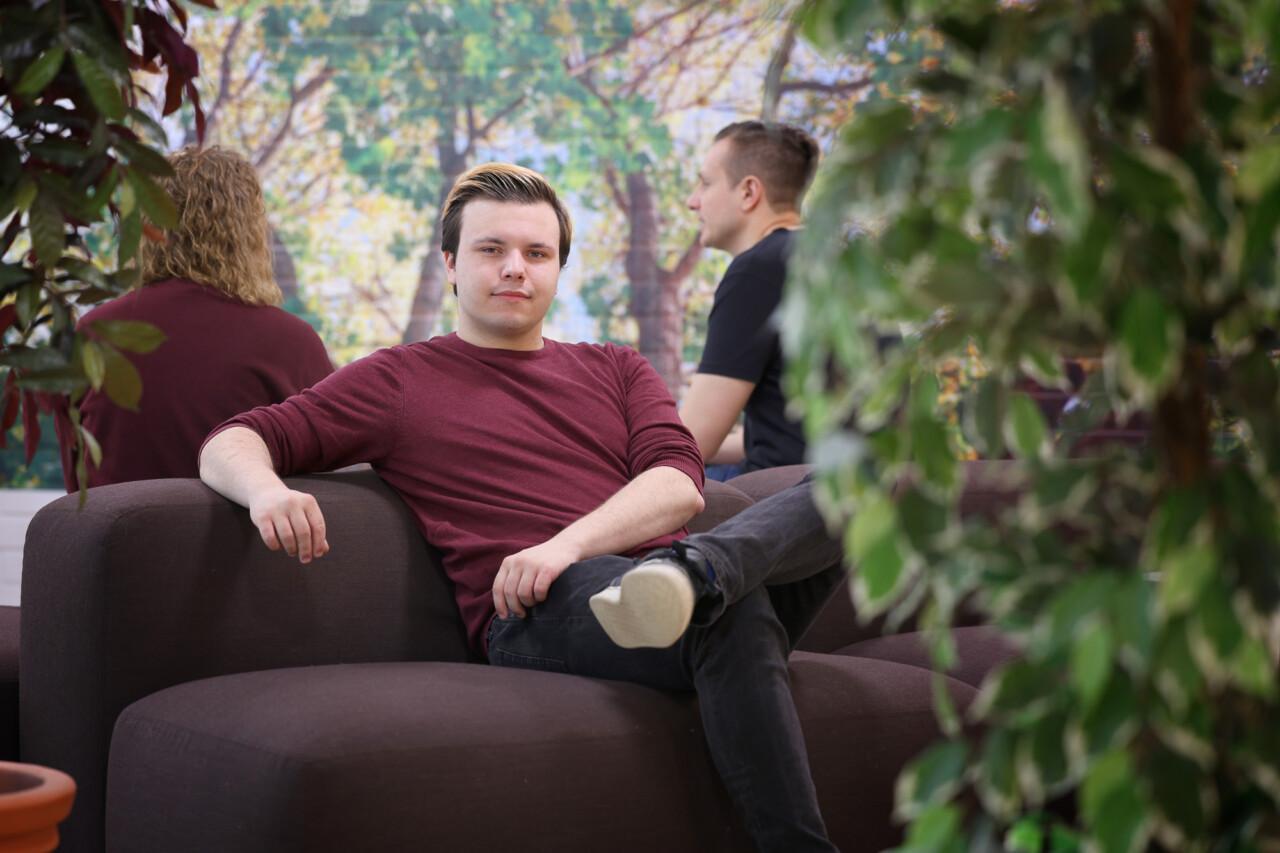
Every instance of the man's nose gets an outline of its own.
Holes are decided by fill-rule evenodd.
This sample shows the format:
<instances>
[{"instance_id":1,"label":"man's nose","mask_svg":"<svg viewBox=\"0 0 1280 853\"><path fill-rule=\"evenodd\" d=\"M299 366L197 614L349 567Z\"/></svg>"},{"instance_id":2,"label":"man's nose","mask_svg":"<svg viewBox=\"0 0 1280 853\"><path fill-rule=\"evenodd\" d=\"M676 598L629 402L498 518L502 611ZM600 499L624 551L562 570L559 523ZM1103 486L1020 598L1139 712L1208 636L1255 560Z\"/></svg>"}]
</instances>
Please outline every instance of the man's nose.
<instances>
[{"instance_id":1,"label":"man's nose","mask_svg":"<svg viewBox=\"0 0 1280 853\"><path fill-rule=\"evenodd\" d=\"M515 278L523 278L525 273L523 257L517 252L509 252L505 259L502 270L502 275L504 279Z\"/></svg>"},{"instance_id":2,"label":"man's nose","mask_svg":"<svg viewBox=\"0 0 1280 853\"><path fill-rule=\"evenodd\" d=\"M699 207L699 193L695 190L687 197L686 202L687 207L692 210L697 210Z\"/></svg>"}]
</instances>

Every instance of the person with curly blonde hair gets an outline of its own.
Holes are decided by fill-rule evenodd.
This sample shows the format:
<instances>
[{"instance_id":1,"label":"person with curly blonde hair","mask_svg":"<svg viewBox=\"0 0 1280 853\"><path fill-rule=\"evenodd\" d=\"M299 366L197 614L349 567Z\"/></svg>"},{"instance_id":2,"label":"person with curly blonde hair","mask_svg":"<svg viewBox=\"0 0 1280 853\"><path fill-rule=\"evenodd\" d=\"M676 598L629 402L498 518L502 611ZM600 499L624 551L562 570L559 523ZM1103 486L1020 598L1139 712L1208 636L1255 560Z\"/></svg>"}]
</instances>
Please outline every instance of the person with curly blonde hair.
<instances>
[{"instance_id":1,"label":"person with curly blonde hair","mask_svg":"<svg viewBox=\"0 0 1280 853\"><path fill-rule=\"evenodd\" d=\"M88 390L80 405L82 422L103 448L101 467L88 462L88 486L143 479L198 476L197 455L202 440L212 427L246 409L280 402L332 373L333 368L321 339L307 323L278 307L284 299L272 273L271 243L263 193L253 166L241 154L223 148L185 148L169 158L174 174L160 181L178 209L178 223L165 232L163 241L144 240L138 255L142 286L87 313L78 326L108 352L108 370L127 370L115 360L127 358L141 378L142 395L136 411L119 407L101 390ZM143 354L118 351L111 343L113 322L145 322L158 328L166 338L156 350ZM70 492L78 488L73 442L61 435L65 486Z\"/></svg>"}]
</instances>

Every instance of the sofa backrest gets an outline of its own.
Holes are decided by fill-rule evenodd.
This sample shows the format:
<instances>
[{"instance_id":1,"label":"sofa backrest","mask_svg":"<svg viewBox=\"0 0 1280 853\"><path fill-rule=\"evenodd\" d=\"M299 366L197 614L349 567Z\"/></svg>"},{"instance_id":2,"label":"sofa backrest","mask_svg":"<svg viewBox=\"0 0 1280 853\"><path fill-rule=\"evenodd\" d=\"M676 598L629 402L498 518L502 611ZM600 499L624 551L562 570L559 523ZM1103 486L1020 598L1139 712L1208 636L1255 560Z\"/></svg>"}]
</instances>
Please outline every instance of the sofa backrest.
<instances>
[{"instance_id":1,"label":"sofa backrest","mask_svg":"<svg viewBox=\"0 0 1280 853\"><path fill-rule=\"evenodd\" d=\"M252 670L342 662L416 660L465 661L469 655L450 586L401 500L370 470L294 478L289 483L316 495L326 518L331 553L307 566L265 547L247 514L194 479L140 481L92 489L82 510L74 494L52 503L34 517L27 535L22 578L21 759L62 769L76 778L80 790L71 818L64 826L64 850L100 850L107 747L116 718L127 705L157 690L195 679Z\"/></svg>"}]
</instances>

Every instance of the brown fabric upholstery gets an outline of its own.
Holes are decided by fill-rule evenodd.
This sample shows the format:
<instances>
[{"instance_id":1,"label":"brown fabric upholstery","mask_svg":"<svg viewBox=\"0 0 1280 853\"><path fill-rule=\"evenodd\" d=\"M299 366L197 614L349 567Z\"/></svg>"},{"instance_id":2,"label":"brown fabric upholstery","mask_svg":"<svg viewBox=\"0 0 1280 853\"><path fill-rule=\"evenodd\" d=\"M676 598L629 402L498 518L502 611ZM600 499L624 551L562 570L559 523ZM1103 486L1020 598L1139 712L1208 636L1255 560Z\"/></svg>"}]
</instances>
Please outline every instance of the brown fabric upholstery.
<instances>
[{"instance_id":1,"label":"brown fabric upholstery","mask_svg":"<svg viewBox=\"0 0 1280 853\"><path fill-rule=\"evenodd\" d=\"M810 465L792 465L758 470L730 479L728 484L756 501L796 484L811 471Z\"/></svg>"},{"instance_id":2,"label":"brown fabric upholstery","mask_svg":"<svg viewBox=\"0 0 1280 853\"><path fill-rule=\"evenodd\" d=\"M980 686L987 673L997 666L1013 661L1019 656L1018 650L995 629L988 626L970 626L952 629L957 655L957 664L947 673L951 678L976 688ZM910 632L903 634L882 636L866 639L834 651L834 654L895 662L928 670L932 668L925 635L920 632Z\"/></svg>"},{"instance_id":3,"label":"brown fabric upholstery","mask_svg":"<svg viewBox=\"0 0 1280 853\"><path fill-rule=\"evenodd\" d=\"M189 683L152 694L122 713L113 739L108 790L107 848L111 851L381 851L526 849L623 853L745 851L751 847L709 761L693 695L668 693L627 683L459 664L404 663L303 668L250 673ZM792 664L794 690L825 812L836 842L849 851L880 849L898 840L889 818L895 774L935 736L928 672L883 661L797 654ZM974 691L955 681L951 694L965 707Z\"/></svg>"},{"instance_id":4,"label":"brown fabric upholstery","mask_svg":"<svg viewBox=\"0 0 1280 853\"><path fill-rule=\"evenodd\" d=\"M0 606L0 761L18 761L18 690L20 619L19 607Z\"/></svg>"},{"instance_id":5,"label":"brown fabric upholstery","mask_svg":"<svg viewBox=\"0 0 1280 853\"><path fill-rule=\"evenodd\" d=\"M21 743L23 759L67 771L79 784L76 807L62 829L65 851L100 850L107 748L114 720L126 705L159 689L194 679L242 671L343 662L430 659L460 661L469 658L451 589L399 498L369 470L291 479L293 485L315 494L326 517L331 553L308 567L264 547L246 513L193 479L139 481L92 489L82 511L74 494L55 501L36 514L27 533L23 580Z\"/></svg>"},{"instance_id":6,"label":"brown fabric upholstery","mask_svg":"<svg viewBox=\"0 0 1280 853\"><path fill-rule=\"evenodd\" d=\"M706 505L703 511L688 524L689 533L695 533L708 531L752 504L754 499L731 485L712 480L707 480L704 487L704 498Z\"/></svg>"}]
</instances>

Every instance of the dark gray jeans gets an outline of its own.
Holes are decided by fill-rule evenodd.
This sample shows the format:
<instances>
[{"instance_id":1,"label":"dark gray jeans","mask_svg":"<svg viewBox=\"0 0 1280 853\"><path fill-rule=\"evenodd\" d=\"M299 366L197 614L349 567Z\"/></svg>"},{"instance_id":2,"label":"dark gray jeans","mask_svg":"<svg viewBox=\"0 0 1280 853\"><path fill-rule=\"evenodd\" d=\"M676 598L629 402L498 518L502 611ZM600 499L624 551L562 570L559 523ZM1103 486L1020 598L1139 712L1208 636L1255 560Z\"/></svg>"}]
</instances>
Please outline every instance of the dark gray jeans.
<instances>
[{"instance_id":1,"label":"dark gray jeans","mask_svg":"<svg viewBox=\"0 0 1280 853\"><path fill-rule=\"evenodd\" d=\"M757 503L707 533L691 535L684 541L708 559L717 577L711 585L694 578L698 596L694 622L676 645L666 649L623 649L613 644L590 613L588 599L634 565L630 558L606 555L571 565L551 587L547 600L523 618L496 619L489 629L488 644L490 663L630 681L666 690L696 690L707 743L718 771L760 851L832 851L818 807L788 677L787 656L844 577L840 543L828 535L805 482Z\"/></svg>"}]
</instances>

